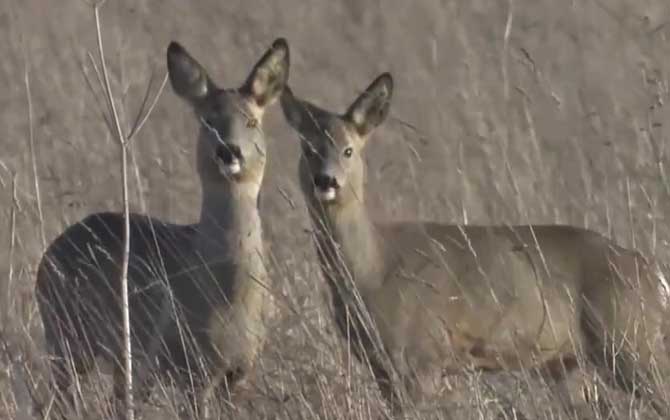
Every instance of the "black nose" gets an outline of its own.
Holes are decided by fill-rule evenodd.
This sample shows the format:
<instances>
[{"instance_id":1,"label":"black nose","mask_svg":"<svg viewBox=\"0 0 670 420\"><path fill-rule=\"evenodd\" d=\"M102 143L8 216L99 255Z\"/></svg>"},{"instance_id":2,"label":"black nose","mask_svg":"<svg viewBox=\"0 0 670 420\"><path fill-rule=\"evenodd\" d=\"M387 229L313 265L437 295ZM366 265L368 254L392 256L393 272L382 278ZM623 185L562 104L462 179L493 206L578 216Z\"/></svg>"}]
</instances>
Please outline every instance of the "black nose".
<instances>
[{"instance_id":1,"label":"black nose","mask_svg":"<svg viewBox=\"0 0 670 420\"><path fill-rule=\"evenodd\" d=\"M325 190L329 188L335 188L335 189L339 188L338 182L335 177L330 176L322 174L317 174L314 178L314 185L320 189Z\"/></svg>"},{"instance_id":2,"label":"black nose","mask_svg":"<svg viewBox=\"0 0 670 420\"><path fill-rule=\"evenodd\" d=\"M226 144L222 144L217 147L216 152L216 156L223 161L223 163L227 165L232 164L234 158L235 159L242 160L242 156L241 152L240 147L236 145Z\"/></svg>"}]
</instances>

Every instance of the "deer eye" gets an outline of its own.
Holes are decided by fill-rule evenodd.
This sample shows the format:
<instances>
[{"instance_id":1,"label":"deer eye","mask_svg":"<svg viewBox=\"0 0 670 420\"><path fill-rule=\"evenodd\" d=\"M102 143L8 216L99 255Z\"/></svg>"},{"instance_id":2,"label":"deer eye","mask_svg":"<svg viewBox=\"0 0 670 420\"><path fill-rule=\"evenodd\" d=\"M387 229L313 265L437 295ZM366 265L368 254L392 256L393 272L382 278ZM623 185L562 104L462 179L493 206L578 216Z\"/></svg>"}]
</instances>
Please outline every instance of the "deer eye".
<instances>
[{"instance_id":1,"label":"deer eye","mask_svg":"<svg viewBox=\"0 0 670 420\"><path fill-rule=\"evenodd\" d=\"M246 127L249 128L256 128L258 125L258 120L255 118L248 118L247 120Z\"/></svg>"},{"instance_id":2,"label":"deer eye","mask_svg":"<svg viewBox=\"0 0 670 420\"><path fill-rule=\"evenodd\" d=\"M208 117L200 117L200 120L201 122L207 129L212 130L214 129L214 124L212 119Z\"/></svg>"},{"instance_id":3,"label":"deer eye","mask_svg":"<svg viewBox=\"0 0 670 420\"><path fill-rule=\"evenodd\" d=\"M347 147L344 151L344 153L343 153L346 158L350 158L352 156L353 152L353 148L351 147Z\"/></svg>"},{"instance_id":4,"label":"deer eye","mask_svg":"<svg viewBox=\"0 0 670 420\"><path fill-rule=\"evenodd\" d=\"M316 149L309 142L305 141L304 143L303 141L303 152L306 157L310 158L316 155L317 153Z\"/></svg>"}]
</instances>

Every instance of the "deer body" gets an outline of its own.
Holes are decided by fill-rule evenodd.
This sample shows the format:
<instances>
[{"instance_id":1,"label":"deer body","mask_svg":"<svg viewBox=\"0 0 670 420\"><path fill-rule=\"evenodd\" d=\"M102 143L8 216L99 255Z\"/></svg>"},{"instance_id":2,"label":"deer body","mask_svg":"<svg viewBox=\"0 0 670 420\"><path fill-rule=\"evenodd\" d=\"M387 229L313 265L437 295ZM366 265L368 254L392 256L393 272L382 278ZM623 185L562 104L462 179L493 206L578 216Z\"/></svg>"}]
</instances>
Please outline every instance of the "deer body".
<instances>
[{"instance_id":1,"label":"deer body","mask_svg":"<svg viewBox=\"0 0 670 420\"><path fill-rule=\"evenodd\" d=\"M334 284L347 284L346 275L356 280L356 287L396 368L408 375L424 367L432 369L438 364L443 372L457 371L466 365L489 370L536 367L544 363L572 357L575 350L584 346L580 332L590 311L580 300L596 302L598 296L589 296L595 289L599 294L605 281L611 298L634 297L626 291L629 286L610 271L609 262L615 261L629 278L640 278L639 288L651 296L659 291L646 261L637 254L618 247L597 233L565 226L462 226L425 223L400 222L374 225L375 251L365 250L357 243L336 239L340 250L334 255L327 241L318 241L321 257L329 271L337 260L350 271L346 274L328 274ZM649 315L661 309L652 302ZM605 310L599 314L606 316L608 308L593 308ZM362 255L375 255L364 261ZM602 273L602 278L589 273ZM575 312L575 301L580 302Z\"/></svg>"},{"instance_id":2,"label":"deer body","mask_svg":"<svg viewBox=\"0 0 670 420\"><path fill-rule=\"evenodd\" d=\"M263 344L267 319L275 311L268 289L270 282L264 259L265 251L258 207L258 199L265 169L265 138L260 126L264 110L280 93L288 73L289 59L288 44L279 38L255 66L244 85L240 89L225 90L217 88L200 65L178 43L172 43L167 52L168 69L174 91L191 104L197 118L202 122L196 156L203 197L200 220L195 225L179 226L138 214L130 216L129 294L134 358L141 360L136 366L150 366L157 358L159 371L171 370L183 376L183 380L194 378L203 404L218 391L228 392L245 378ZM66 229L47 249L38 270L36 293L45 329L46 340L54 358L51 365L59 400L56 405L62 411L66 392L76 375L89 372L96 358L105 358L114 364L115 398L123 395L120 270L122 258L123 216L115 213L97 213ZM153 371L136 377L140 396L147 397Z\"/></svg>"},{"instance_id":3,"label":"deer body","mask_svg":"<svg viewBox=\"0 0 670 420\"><path fill-rule=\"evenodd\" d=\"M323 274L331 288L336 321L344 337L352 339L356 356L371 366L383 394L395 410L400 411L399 394L403 388L414 402L438 390L442 376L469 367L486 370L538 368L560 378L557 366L574 366L578 355L584 355L622 388L650 398L658 410L663 410L652 385L652 359L667 373L667 355L662 345L669 288L656 263L618 245L598 233L569 226L543 225L507 226L461 226L418 221L383 223L372 220L365 208L365 165L359 155L372 129L381 123L387 114L393 85L390 75L384 74L374 81L343 115L336 115L294 97L287 87L281 100L286 119L299 132L303 146L298 173L314 230L315 243Z\"/></svg>"}]
</instances>

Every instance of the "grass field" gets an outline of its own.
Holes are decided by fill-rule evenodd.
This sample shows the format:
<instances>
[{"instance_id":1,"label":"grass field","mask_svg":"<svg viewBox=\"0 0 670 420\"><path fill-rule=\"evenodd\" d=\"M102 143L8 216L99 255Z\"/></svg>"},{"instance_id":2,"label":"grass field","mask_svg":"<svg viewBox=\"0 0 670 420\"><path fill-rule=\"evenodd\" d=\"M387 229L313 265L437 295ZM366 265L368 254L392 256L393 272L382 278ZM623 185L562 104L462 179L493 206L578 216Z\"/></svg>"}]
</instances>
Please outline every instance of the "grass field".
<instances>
[{"instance_id":1,"label":"grass field","mask_svg":"<svg viewBox=\"0 0 670 420\"><path fill-rule=\"evenodd\" d=\"M180 42L207 67L221 86L238 86L258 57L276 36L286 36L292 48L291 86L296 93L330 109L342 110L381 71L392 71L396 84L391 116L367 146L369 206L381 220L417 218L468 224L562 223L590 228L665 262L670 262L670 226L666 217L670 204L667 146L670 125L670 3L665 0L513 0L337 1L109 0L102 10L102 30L113 90L120 107L123 127L130 127L151 79L154 93L165 76L165 48L172 39ZM86 54L97 52L92 8L86 1L5 0L0 5L0 207L0 418L30 419L33 388L40 399L47 395L44 338L33 291L37 264L45 245L69 224L96 210L122 210L118 148L99 112L100 91L92 92L84 76L95 74ZM283 309L252 381L254 390L234 407L220 407L230 418L364 419L380 415L385 410L371 375L358 364L347 365L346 349L333 326L324 283L306 230L309 223L297 182L298 141L276 106L266 116L265 129L271 138L261 212L274 255L275 291ZM131 208L177 223L193 223L199 215L200 194L194 166L197 121L168 85L131 149ZM467 373L446 380L442 411L433 409L410 414L415 418L483 419L512 416L511 406L533 419L572 419L552 398L551 390L531 372ZM108 418L109 380L104 374L82 385L83 409L74 418ZM167 383L156 388L150 406L142 407L143 418L176 418L181 399ZM621 418L653 418L653 412L624 393L611 392ZM584 406L586 419L592 416L582 395L592 378L587 365L569 379L577 405Z\"/></svg>"}]
</instances>

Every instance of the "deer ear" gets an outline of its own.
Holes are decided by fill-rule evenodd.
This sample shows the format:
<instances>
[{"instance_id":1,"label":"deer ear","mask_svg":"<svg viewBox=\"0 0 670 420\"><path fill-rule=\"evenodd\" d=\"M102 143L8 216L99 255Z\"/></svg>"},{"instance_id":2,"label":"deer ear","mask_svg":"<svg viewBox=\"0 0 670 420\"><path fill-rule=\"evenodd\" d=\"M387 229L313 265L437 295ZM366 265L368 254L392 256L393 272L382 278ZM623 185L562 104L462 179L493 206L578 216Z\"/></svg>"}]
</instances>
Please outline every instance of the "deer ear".
<instances>
[{"instance_id":1,"label":"deer ear","mask_svg":"<svg viewBox=\"0 0 670 420\"><path fill-rule=\"evenodd\" d=\"M389 111L393 90L393 81L392 76L388 73L383 73L375 79L365 91L354 101L345 114L344 118L350 122L361 136L366 136L386 119Z\"/></svg>"},{"instance_id":2,"label":"deer ear","mask_svg":"<svg viewBox=\"0 0 670 420\"><path fill-rule=\"evenodd\" d=\"M281 95L280 102L284 115L288 123L297 131L302 135L321 129L320 124L326 119L333 116L330 113L304 100L295 97L290 87L286 85L283 90Z\"/></svg>"},{"instance_id":3,"label":"deer ear","mask_svg":"<svg viewBox=\"0 0 670 420\"><path fill-rule=\"evenodd\" d=\"M173 89L179 96L192 101L204 98L212 89L213 85L208 76L204 68L178 43L173 41L169 45L167 51L167 64L169 76Z\"/></svg>"},{"instance_id":4,"label":"deer ear","mask_svg":"<svg viewBox=\"0 0 670 420\"><path fill-rule=\"evenodd\" d=\"M283 38L278 38L273 43L269 50L265 53L254 67L240 91L248 95L253 98L258 106L264 107L270 104L279 96L287 82L289 73L290 61L289 47L287 41Z\"/></svg>"},{"instance_id":5,"label":"deer ear","mask_svg":"<svg viewBox=\"0 0 670 420\"><path fill-rule=\"evenodd\" d=\"M290 126L299 131L301 128L305 116L304 114L306 111L303 103L295 97L291 89L288 85L285 85L280 98L280 104L285 117Z\"/></svg>"}]
</instances>

